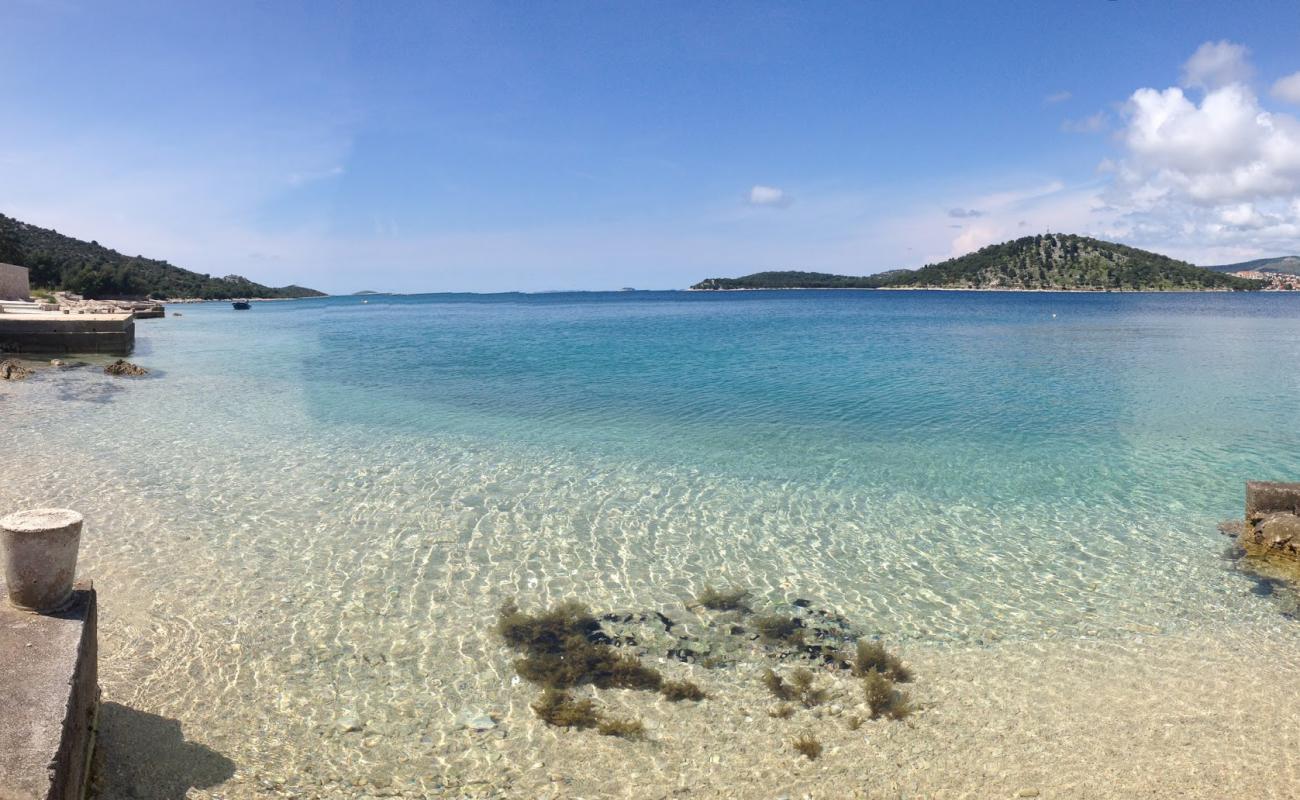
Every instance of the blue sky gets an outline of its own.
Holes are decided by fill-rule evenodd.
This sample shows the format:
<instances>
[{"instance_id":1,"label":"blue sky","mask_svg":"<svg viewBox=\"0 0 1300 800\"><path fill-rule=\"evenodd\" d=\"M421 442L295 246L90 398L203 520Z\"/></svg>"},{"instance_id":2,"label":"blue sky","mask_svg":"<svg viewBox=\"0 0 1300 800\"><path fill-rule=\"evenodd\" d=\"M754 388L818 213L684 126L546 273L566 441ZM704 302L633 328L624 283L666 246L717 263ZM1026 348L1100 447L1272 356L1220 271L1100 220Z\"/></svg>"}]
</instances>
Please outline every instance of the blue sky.
<instances>
[{"instance_id":1,"label":"blue sky","mask_svg":"<svg viewBox=\"0 0 1300 800\"><path fill-rule=\"evenodd\" d=\"M985 2L799 3L84 3L67 0L7 0L0 36L0 213L201 271L345 292L363 288L404 291L683 287L703 277L788 267L860 274L935 261L996 241L1047 229L1091 233L1207 264L1300 250L1300 77L1300 12L1294 3Z\"/></svg>"}]
</instances>

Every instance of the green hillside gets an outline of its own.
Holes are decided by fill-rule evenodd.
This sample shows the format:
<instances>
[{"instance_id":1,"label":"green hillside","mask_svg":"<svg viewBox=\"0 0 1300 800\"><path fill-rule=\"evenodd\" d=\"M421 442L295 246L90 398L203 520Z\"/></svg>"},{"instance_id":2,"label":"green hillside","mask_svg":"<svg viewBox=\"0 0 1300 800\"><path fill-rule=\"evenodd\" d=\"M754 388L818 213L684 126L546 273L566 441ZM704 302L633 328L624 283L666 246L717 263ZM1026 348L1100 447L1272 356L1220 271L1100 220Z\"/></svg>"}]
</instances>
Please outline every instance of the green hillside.
<instances>
[{"instance_id":1,"label":"green hillside","mask_svg":"<svg viewBox=\"0 0 1300 800\"><path fill-rule=\"evenodd\" d=\"M799 288L923 288L992 289L1162 290L1257 290L1262 284L1209 270L1151 252L1081 236L1066 234L1047 234L1023 238L986 247L974 253L912 270L898 270L865 277L853 277L801 272L766 272L734 279L716 278L697 283L692 289Z\"/></svg>"},{"instance_id":2,"label":"green hillside","mask_svg":"<svg viewBox=\"0 0 1300 800\"><path fill-rule=\"evenodd\" d=\"M243 298L282 298L323 296L322 292L298 286L267 287L236 275L217 278L187 270L162 261L136 256L127 256L93 242L86 242L0 214L0 262L28 267L33 288L70 291L91 298L193 298L216 299Z\"/></svg>"},{"instance_id":3,"label":"green hillside","mask_svg":"<svg viewBox=\"0 0 1300 800\"><path fill-rule=\"evenodd\" d=\"M738 278L719 278L707 279L691 287L697 290L799 288L873 288L879 285L879 281L874 276L864 277L843 276L826 273L797 271L766 271Z\"/></svg>"},{"instance_id":4,"label":"green hillside","mask_svg":"<svg viewBox=\"0 0 1300 800\"><path fill-rule=\"evenodd\" d=\"M1279 257L1259 259L1231 264L1208 266L1207 269L1217 272L1228 273L1243 271L1251 271L1270 272L1294 275L1300 275L1300 256L1283 256Z\"/></svg>"}]
</instances>

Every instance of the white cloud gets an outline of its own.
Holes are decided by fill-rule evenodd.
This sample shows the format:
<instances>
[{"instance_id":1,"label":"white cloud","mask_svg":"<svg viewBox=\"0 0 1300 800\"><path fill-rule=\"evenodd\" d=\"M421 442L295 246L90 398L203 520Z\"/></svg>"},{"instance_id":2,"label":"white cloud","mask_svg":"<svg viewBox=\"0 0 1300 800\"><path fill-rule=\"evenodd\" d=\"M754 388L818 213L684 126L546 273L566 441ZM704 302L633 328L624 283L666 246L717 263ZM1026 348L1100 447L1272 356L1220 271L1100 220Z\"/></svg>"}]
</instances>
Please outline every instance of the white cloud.
<instances>
[{"instance_id":1,"label":"white cloud","mask_svg":"<svg viewBox=\"0 0 1300 800\"><path fill-rule=\"evenodd\" d=\"M1201 96L1190 96L1181 88L1141 88L1134 92L1124 108L1123 127L1118 136L1123 155L1108 162L1111 184L1103 195L1117 230L1126 241L1204 263L1300 249L1300 118L1265 107L1246 82L1252 73L1244 47L1226 42L1204 44L1185 66L1185 84L1203 89ZM1278 82L1273 95L1285 98L1292 85L1300 93L1299 74Z\"/></svg>"},{"instance_id":2,"label":"white cloud","mask_svg":"<svg viewBox=\"0 0 1300 800\"><path fill-rule=\"evenodd\" d=\"M1274 97L1285 102L1300 105L1300 71L1279 79L1272 86L1271 93Z\"/></svg>"},{"instance_id":3,"label":"white cloud","mask_svg":"<svg viewBox=\"0 0 1300 800\"><path fill-rule=\"evenodd\" d=\"M1245 83L1252 77L1253 70L1248 61L1249 51L1245 46L1223 40L1218 42L1206 42L1201 45L1183 66L1182 86L1190 88L1200 88L1209 91L1234 83Z\"/></svg>"},{"instance_id":4,"label":"white cloud","mask_svg":"<svg viewBox=\"0 0 1300 800\"><path fill-rule=\"evenodd\" d=\"M1182 200L1209 206L1252 199L1286 197L1300 194L1300 122L1293 116L1264 110L1252 92L1243 85L1233 84L1208 92L1198 106L1177 89L1140 89L1132 96L1127 112L1129 121L1123 137L1128 153L1120 168L1120 187L1134 197L1144 193L1152 198Z\"/></svg>"},{"instance_id":5,"label":"white cloud","mask_svg":"<svg viewBox=\"0 0 1300 800\"><path fill-rule=\"evenodd\" d=\"M779 188L762 185L754 185L749 192L749 204L757 206L783 207L789 205L791 201L785 191Z\"/></svg>"},{"instance_id":6,"label":"white cloud","mask_svg":"<svg viewBox=\"0 0 1300 800\"><path fill-rule=\"evenodd\" d=\"M1105 111L1099 111L1082 119L1067 119L1062 122L1061 129L1066 132L1075 133L1098 133L1104 131L1107 127L1110 119Z\"/></svg>"},{"instance_id":7,"label":"white cloud","mask_svg":"<svg viewBox=\"0 0 1300 800\"><path fill-rule=\"evenodd\" d=\"M1072 93L1068 91L1058 91L1044 97L1044 103L1049 104L1055 104L1063 102L1071 98L1072 97Z\"/></svg>"}]
</instances>

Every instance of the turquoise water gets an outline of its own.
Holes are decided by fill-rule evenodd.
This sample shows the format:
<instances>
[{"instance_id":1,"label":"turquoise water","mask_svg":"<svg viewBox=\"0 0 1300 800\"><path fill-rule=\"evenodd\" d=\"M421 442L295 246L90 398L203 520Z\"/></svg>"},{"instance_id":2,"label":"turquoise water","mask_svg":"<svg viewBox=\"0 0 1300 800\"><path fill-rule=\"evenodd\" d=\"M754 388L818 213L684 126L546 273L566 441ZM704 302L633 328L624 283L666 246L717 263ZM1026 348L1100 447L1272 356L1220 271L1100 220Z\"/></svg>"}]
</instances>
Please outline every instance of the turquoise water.
<instances>
[{"instance_id":1,"label":"turquoise water","mask_svg":"<svg viewBox=\"0 0 1300 800\"><path fill-rule=\"evenodd\" d=\"M213 514L278 515L277 526L327 526L310 547L355 544L353 530L330 528L322 513L358 518L360 526L435 538L493 520L491 548L474 553L473 580L503 582L487 565L528 553L537 588L661 602L708 579L819 592L850 609L888 611L881 627L920 637L1023 635L1140 620L1168 624L1201 614L1180 595L1211 589L1184 584L1224 571L1214 523L1240 514L1243 480L1299 476L1300 298L1289 295L809 292L378 296L261 304L237 314L224 304L178 307L184 317L141 322L137 361L155 368L154 378L114 383L86 370L50 376L9 392L8 406L46 399L27 430L69 445L107 429L174 450L172 456L101 462L142 495L218 505ZM579 547L587 569L550 561L544 532Z\"/></svg>"},{"instance_id":2,"label":"turquoise water","mask_svg":"<svg viewBox=\"0 0 1300 800\"><path fill-rule=\"evenodd\" d=\"M704 584L748 586L761 606L807 596L905 647L960 647L1288 624L1227 557L1215 523L1241 514L1245 479L1300 477L1300 295L808 292L648 293L339 298L262 304L238 314L223 304L172 307L183 316L139 322L136 361L155 371L145 380L110 379L91 367L52 372L0 387L0 418L10 458L0 499L6 508L53 504L81 509L88 519L81 566L104 597L104 678L107 696L200 726L239 761L311 773L332 718L353 713L384 734L361 750L339 746L326 761L341 772L425 756L443 766L482 759L448 732L465 708L508 708L511 725L534 725L523 689L510 684L510 659L487 629L506 596L531 606L576 596L601 609L662 609L674 617Z\"/></svg>"}]
</instances>

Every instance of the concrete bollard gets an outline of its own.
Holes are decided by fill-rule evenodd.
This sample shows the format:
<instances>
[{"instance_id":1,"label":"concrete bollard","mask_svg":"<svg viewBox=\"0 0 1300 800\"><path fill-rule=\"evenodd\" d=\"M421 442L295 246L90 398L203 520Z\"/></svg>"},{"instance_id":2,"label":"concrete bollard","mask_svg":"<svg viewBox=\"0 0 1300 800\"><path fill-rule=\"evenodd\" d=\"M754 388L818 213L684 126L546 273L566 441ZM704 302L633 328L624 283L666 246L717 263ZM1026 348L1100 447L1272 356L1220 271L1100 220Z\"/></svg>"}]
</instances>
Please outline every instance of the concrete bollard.
<instances>
[{"instance_id":1,"label":"concrete bollard","mask_svg":"<svg viewBox=\"0 0 1300 800\"><path fill-rule=\"evenodd\" d=\"M10 604L20 609L45 613L60 611L71 599L83 519L79 512L61 509L38 509L13 513L0 520L0 552L3 556L6 582Z\"/></svg>"}]
</instances>

